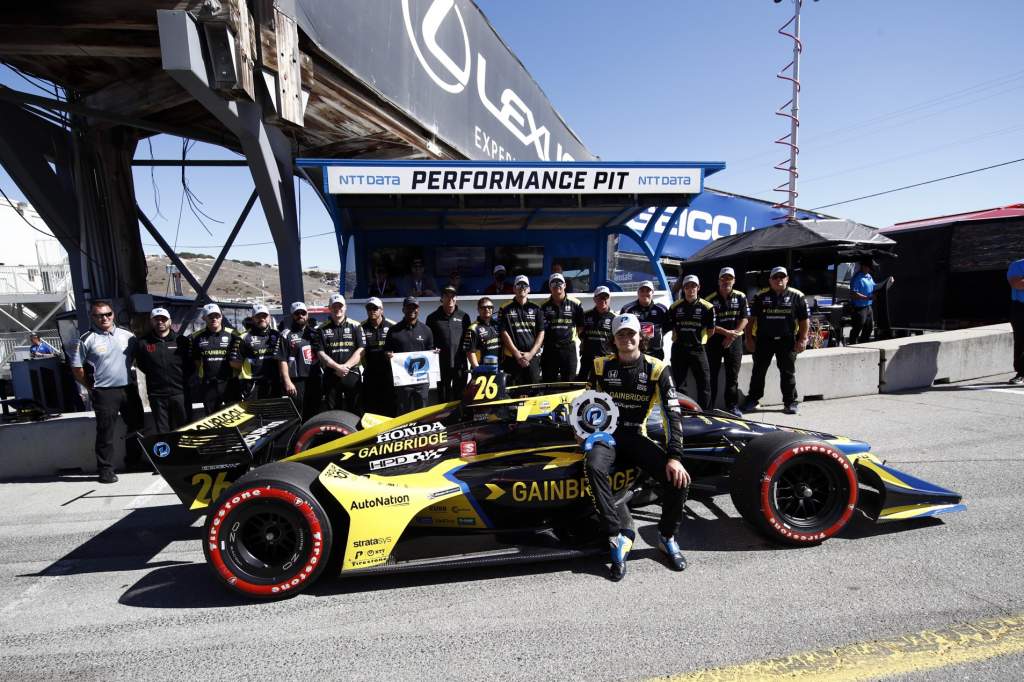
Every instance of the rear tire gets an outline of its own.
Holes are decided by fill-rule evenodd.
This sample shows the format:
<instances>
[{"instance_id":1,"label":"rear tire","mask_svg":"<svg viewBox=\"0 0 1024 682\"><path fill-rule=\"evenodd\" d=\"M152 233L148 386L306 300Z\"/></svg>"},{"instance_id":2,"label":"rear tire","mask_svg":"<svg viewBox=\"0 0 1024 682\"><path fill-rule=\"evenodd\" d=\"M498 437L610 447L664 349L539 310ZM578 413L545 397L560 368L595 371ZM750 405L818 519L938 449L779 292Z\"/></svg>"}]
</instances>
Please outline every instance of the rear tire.
<instances>
[{"instance_id":1,"label":"rear tire","mask_svg":"<svg viewBox=\"0 0 1024 682\"><path fill-rule=\"evenodd\" d=\"M251 598L278 599L296 594L314 582L324 570L332 545L332 527L327 512L311 491L319 473L310 467L294 462L278 462L254 469L243 476L218 501L206 518L203 554L219 580L231 590Z\"/></svg>"},{"instance_id":2,"label":"rear tire","mask_svg":"<svg viewBox=\"0 0 1024 682\"><path fill-rule=\"evenodd\" d=\"M294 433L288 447L289 455L297 454L358 431L360 426L360 418L353 414L339 409L321 413L308 420L298 427Z\"/></svg>"},{"instance_id":3,"label":"rear tire","mask_svg":"<svg viewBox=\"0 0 1024 682\"><path fill-rule=\"evenodd\" d=\"M744 448L733 465L730 477L731 496L734 504L743 518L769 539L783 544L798 545L817 544L841 532L853 515L858 499L858 483L854 466L844 454L824 441L789 432L779 432L757 437Z\"/></svg>"}]
</instances>

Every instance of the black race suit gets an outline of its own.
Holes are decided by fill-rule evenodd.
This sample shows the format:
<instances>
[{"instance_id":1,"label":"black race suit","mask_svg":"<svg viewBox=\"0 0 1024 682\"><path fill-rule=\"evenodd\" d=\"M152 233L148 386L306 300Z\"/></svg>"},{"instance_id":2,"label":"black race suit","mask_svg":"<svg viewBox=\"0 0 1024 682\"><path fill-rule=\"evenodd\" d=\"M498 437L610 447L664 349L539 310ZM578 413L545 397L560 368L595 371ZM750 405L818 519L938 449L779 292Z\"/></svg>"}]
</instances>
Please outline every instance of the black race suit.
<instances>
[{"instance_id":1,"label":"black race suit","mask_svg":"<svg viewBox=\"0 0 1024 682\"><path fill-rule=\"evenodd\" d=\"M537 304L527 301L521 305L514 299L503 304L499 311L499 331L508 333L516 349L522 352L530 352L539 335L543 333L544 327L543 313ZM521 367L509 350L505 348L502 369L508 376L508 385L529 384L539 383L541 378L540 365L540 354L534 356L526 367Z\"/></svg>"},{"instance_id":2,"label":"black race suit","mask_svg":"<svg viewBox=\"0 0 1024 682\"><path fill-rule=\"evenodd\" d=\"M315 326L308 324L292 324L281 332L281 339L278 347L277 362L287 362L289 378L297 391L292 401L304 421L315 415L317 406L312 388L319 385L319 360L314 350L312 341L315 333Z\"/></svg>"},{"instance_id":3,"label":"black race suit","mask_svg":"<svg viewBox=\"0 0 1024 682\"><path fill-rule=\"evenodd\" d=\"M395 326L395 322L383 317L380 324L375 327L369 319L361 323L366 344L363 357L364 373L363 399L365 412L390 417L396 416L394 385L390 361L385 350L385 344L391 329Z\"/></svg>"},{"instance_id":4,"label":"black race suit","mask_svg":"<svg viewBox=\"0 0 1024 682\"><path fill-rule=\"evenodd\" d=\"M240 397L236 375L228 360L229 353L240 338L237 332L230 328L225 327L215 333L207 329L192 335L191 353L196 366L202 400L207 415L212 414L228 403L235 402Z\"/></svg>"},{"instance_id":5,"label":"black race suit","mask_svg":"<svg viewBox=\"0 0 1024 682\"><path fill-rule=\"evenodd\" d=\"M608 355L615 351L611 329L615 315L610 309L603 313L598 312L596 308L585 312L580 352L580 373L578 379L584 381L589 381L593 378L594 359Z\"/></svg>"},{"instance_id":6,"label":"black race suit","mask_svg":"<svg viewBox=\"0 0 1024 682\"><path fill-rule=\"evenodd\" d=\"M365 346L363 331L359 323L346 318L339 323L329 320L319 326L313 340L313 347L317 354L322 351L338 364L345 364L357 350ZM360 371L358 366L351 367L349 373L343 378L323 364L323 397L324 405L327 410L344 410L357 414L362 414L361 388L362 384Z\"/></svg>"},{"instance_id":7,"label":"black race suit","mask_svg":"<svg viewBox=\"0 0 1024 682\"><path fill-rule=\"evenodd\" d=\"M478 365L483 363L485 357L492 356L500 361L502 353L501 341L495 318L486 322L478 317L476 321L470 324L466 331L463 343L464 352L474 354Z\"/></svg>"},{"instance_id":8,"label":"black race suit","mask_svg":"<svg viewBox=\"0 0 1024 682\"><path fill-rule=\"evenodd\" d=\"M613 434L616 443L615 448L598 442L586 456L584 466L588 486L608 536L616 536L622 529L612 490L608 478L618 457L620 466L638 466L659 483L662 489L662 515L658 526L662 536L671 537L677 533L686 496L686 488L677 488L670 484L666 472L666 464L669 459L681 460L683 449L682 418L675 390L667 364L651 356L642 355L636 362L625 364L614 356L594 359L595 388L610 395L619 410L618 424ZM666 448L646 437L646 421L655 404L660 404L665 420Z\"/></svg>"},{"instance_id":9,"label":"black race suit","mask_svg":"<svg viewBox=\"0 0 1024 682\"><path fill-rule=\"evenodd\" d=\"M274 398L282 395L280 368L278 362L280 339L280 333L272 328L261 330L255 328L245 332L229 352L229 361L241 364L238 380L242 400Z\"/></svg>"},{"instance_id":10,"label":"black race suit","mask_svg":"<svg viewBox=\"0 0 1024 682\"><path fill-rule=\"evenodd\" d=\"M785 406L797 401L795 369L796 353L794 349L799 321L808 319L808 310L803 292L790 287L777 294L767 287L756 294L751 306L755 344L752 373L747 399L748 403L755 403L763 397L766 374L774 356L780 373L780 386Z\"/></svg>"}]
</instances>

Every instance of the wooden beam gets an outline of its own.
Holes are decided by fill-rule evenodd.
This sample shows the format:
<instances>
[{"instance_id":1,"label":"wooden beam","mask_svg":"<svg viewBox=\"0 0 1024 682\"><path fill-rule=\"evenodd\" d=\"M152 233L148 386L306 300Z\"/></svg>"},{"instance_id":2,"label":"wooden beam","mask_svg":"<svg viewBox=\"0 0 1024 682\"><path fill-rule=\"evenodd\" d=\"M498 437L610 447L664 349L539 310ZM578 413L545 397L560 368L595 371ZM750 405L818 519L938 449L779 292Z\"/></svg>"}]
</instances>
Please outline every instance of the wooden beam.
<instances>
[{"instance_id":1,"label":"wooden beam","mask_svg":"<svg viewBox=\"0 0 1024 682\"><path fill-rule=\"evenodd\" d=\"M135 78L116 81L102 89L87 95L82 101L85 106L119 115L142 117L158 113L192 101L192 97L165 72L157 67Z\"/></svg>"},{"instance_id":2,"label":"wooden beam","mask_svg":"<svg viewBox=\"0 0 1024 682\"><path fill-rule=\"evenodd\" d=\"M0 56L56 56L86 58L104 58L111 57L160 59L159 39L157 33L122 31L105 29L101 30L66 29L58 26L44 28L10 27L0 28Z\"/></svg>"}]
</instances>

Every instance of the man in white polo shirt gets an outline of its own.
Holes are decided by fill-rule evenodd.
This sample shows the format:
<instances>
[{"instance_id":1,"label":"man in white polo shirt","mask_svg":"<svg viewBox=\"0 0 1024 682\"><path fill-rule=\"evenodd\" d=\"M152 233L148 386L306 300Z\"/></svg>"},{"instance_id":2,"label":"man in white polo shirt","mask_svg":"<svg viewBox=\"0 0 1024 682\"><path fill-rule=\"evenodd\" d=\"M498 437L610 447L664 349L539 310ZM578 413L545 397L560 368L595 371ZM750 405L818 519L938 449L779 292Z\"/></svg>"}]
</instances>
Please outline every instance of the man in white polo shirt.
<instances>
[{"instance_id":1,"label":"man in white polo shirt","mask_svg":"<svg viewBox=\"0 0 1024 682\"><path fill-rule=\"evenodd\" d=\"M114 483L118 480L113 466L115 426L118 414L123 418L129 433L141 429L143 412L132 367L137 345L137 338L129 331L115 326L110 302L97 300L90 305L93 328L82 334L72 353L71 366L75 380L89 390L96 418L96 431L95 450L100 483Z\"/></svg>"}]
</instances>

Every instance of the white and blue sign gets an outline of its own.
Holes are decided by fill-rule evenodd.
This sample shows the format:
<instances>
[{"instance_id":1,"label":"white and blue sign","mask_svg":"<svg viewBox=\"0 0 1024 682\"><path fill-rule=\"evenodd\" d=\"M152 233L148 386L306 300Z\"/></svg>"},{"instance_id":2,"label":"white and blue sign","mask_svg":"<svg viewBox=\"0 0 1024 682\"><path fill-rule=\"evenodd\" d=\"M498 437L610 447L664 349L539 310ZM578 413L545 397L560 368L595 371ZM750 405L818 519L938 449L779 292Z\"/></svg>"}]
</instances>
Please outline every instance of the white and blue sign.
<instances>
[{"instance_id":1,"label":"white and blue sign","mask_svg":"<svg viewBox=\"0 0 1024 682\"><path fill-rule=\"evenodd\" d=\"M161 441L154 444L152 448L153 455L159 458L165 458L171 454L171 446L166 442Z\"/></svg>"}]
</instances>

